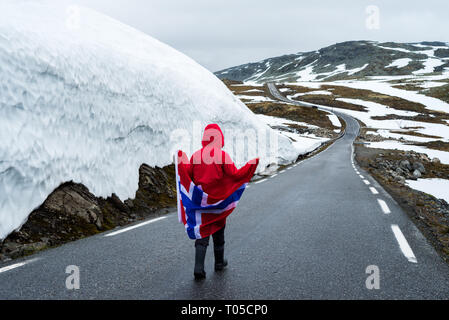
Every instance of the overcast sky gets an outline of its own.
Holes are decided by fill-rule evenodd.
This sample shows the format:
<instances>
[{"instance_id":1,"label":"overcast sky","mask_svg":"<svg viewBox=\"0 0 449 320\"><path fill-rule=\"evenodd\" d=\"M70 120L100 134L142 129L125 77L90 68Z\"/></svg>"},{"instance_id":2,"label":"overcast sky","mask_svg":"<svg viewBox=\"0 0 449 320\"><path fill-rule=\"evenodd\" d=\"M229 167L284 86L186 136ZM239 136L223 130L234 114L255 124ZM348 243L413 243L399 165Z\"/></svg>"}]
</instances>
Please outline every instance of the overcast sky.
<instances>
[{"instance_id":1,"label":"overcast sky","mask_svg":"<svg viewBox=\"0 0 449 320\"><path fill-rule=\"evenodd\" d=\"M297 0L66 0L76 4L81 4L107 14L152 36L168 44L191 57L210 70L214 71L241 64L284 54L315 50L339 42L350 40L371 40L409 42L429 40L449 41L448 31L449 27L449 1L443 0L371 0L339 0L303 1ZM379 10L379 24L376 23L376 10L369 7L375 5Z\"/></svg>"}]
</instances>

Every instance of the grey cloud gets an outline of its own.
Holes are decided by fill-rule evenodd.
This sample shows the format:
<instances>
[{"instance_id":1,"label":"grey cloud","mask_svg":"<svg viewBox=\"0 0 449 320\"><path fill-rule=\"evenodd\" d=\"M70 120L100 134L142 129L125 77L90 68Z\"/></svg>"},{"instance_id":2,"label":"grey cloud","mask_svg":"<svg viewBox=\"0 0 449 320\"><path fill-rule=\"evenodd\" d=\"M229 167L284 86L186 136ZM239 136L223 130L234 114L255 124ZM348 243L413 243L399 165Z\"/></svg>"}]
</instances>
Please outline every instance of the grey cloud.
<instances>
[{"instance_id":1,"label":"grey cloud","mask_svg":"<svg viewBox=\"0 0 449 320\"><path fill-rule=\"evenodd\" d=\"M350 40L371 40L409 42L429 40L449 41L446 34L449 27L447 16L449 2L436 0L416 1L373 0L369 1L347 0L337 1L261 0L82 0L72 0L71 2L91 7L107 14L144 32L162 41L187 54L212 71L277 55L313 50L339 42ZM365 26L366 14L365 10L368 5L377 5L380 10L380 30L368 30Z\"/></svg>"}]
</instances>

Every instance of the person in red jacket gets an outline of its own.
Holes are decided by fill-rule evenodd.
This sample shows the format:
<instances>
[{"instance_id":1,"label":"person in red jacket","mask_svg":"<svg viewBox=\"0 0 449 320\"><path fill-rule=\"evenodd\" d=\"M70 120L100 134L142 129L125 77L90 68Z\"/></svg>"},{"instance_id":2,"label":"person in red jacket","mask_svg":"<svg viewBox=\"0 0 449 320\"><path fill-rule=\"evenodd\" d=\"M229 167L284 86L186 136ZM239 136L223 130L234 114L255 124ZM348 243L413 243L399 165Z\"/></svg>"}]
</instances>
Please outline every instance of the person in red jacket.
<instances>
[{"instance_id":1,"label":"person in red jacket","mask_svg":"<svg viewBox=\"0 0 449 320\"><path fill-rule=\"evenodd\" d=\"M219 199L224 199L231 195L235 190L236 186L240 186L252 178L259 162L259 159L253 159L240 169L236 167L231 158L222 148L224 147L224 137L221 128L216 124L210 124L205 128L202 140L202 148L194 153L190 159L189 174L194 183L210 196ZM222 271L227 265L227 261L224 257L224 232L226 224L226 217L219 219L213 218L212 222L207 225L209 236L195 240L195 262L194 275L196 279L204 279L206 275L204 268L205 257L211 234L213 238L215 262L215 271Z\"/></svg>"}]
</instances>

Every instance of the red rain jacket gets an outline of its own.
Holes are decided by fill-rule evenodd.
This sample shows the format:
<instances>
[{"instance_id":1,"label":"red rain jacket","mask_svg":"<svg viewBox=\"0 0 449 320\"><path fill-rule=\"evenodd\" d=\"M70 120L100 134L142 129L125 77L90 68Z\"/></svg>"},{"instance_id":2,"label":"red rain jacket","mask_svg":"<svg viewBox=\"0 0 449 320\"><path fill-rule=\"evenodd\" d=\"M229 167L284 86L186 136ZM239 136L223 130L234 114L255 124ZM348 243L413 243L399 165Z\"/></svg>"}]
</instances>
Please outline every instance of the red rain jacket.
<instances>
[{"instance_id":1,"label":"red rain jacket","mask_svg":"<svg viewBox=\"0 0 449 320\"><path fill-rule=\"evenodd\" d=\"M259 162L259 158L249 161L243 168L238 169L233 162L230 156L222 149L224 145L224 137L221 128L216 124L210 124L205 129L202 140L202 148L194 153L191 158L188 173L192 180L197 186L201 186L202 190L215 199L226 199L245 183L249 182L254 174ZM226 217L213 222L211 226L211 235L226 225Z\"/></svg>"}]
</instances>

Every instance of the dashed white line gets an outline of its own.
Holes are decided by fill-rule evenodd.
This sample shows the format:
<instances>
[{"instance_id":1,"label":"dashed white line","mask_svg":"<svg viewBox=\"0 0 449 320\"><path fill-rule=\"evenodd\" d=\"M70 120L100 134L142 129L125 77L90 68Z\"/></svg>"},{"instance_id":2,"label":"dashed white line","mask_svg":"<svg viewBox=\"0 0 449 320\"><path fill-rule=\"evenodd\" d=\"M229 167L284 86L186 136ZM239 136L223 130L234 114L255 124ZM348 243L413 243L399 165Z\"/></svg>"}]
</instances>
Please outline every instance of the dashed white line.
<instances>
[{"instance_id":1,"label":"dashed white line","mask_svg":"<svg viewBox=\"0 0 449 320\"><path fill-rule=\"evenodd\" d=\"M20 263L18 263L1 268L0 269L0 273L6 272L28 264L37 260L38 260L36 257L35 259L31 259Z\"/></svg>"},{"instance_id":2,"label":"dashed white line","mask_svg":"<svg viewBox=\"0 0 449 320\"><path fill-rule=\"evenodd\" d=\"M365 180L362 181L367 185L370 185L370 182L369 181L365 179Z\"/></svg>"},{"instance_id":3,"label":"dashed white line","mask_svg":"<svg viewBox=\"0 0 449 320\"><path fill-rule=\"evenodd\" d=\"M277 174L272 175L270 178L273 178L279 175Z\"/></svg>"},{"instance_id":4,"label":"dashed white line","mask_svg":"<svg viewBox=\"0 0 449 320\"><path fill-rule=\"evenodd\" d=\"M259 184L264 182L268 179L264 179L260 180L256 182L255 183L255 184Z\"/></svg>"},{"instance_id":5,"label":"dashed white line","mask_svg":"<svg viewBox=\"0 0 449 320\"><path fill-rule=\"evenodd\" d=\"M379 194L379 192L373 187L371 187L369 188L371 192L375 195Z\"/></svg>"},{"instance_id":6,"label":"dashed white line","mask_svg":"<svg viewBox=\"0 0 449 320\"><path fill-rule=\"evenodd\" d=\"M377 200L381 208L385 215L386 214L390 214L391 212L388 206L384 200L378 199Z\"/></svg>"},{"instance_id":7,"label":"dashed white line","mask_svg":"<svg viewBox=\"0 0 449 320\"><path fill-rule=\"evenodd\" d=\"M280 173L285 173L286 171L287 170L284 170L280 171Z\"/></svg>"},{"instance_id":8,"label":"dashed white line","mask_svg":"<svg viewBox=\"0 0 449 320\"><path fill-rule=\"evenodd\" d=\"M395 236L401 250L404 255L408 260L408 261L413 263L417 263L417 259L403 234L398 225L392 225L391 228Z\"/></svg>"},{"instance_id":9,"label":"dashed white line","mask_svg":"<svg viewBox=\"0 0 449 320\"><path fill-rule=\"evenodd\" d=\"M117 235L134 229L159 221L164 219L168 217L165 216L164 217L160 217L155 219L144 222L133 226L116 231L105 235L104 237L109 237Z\"/></svg>"},{"instance_id":10,"label":"dashed white line","mask_svg":"<svg viewBox=\"0 0 449 320\"><path fill-rule=\"evenodd\" d=\"M359 174L359 176L362 180L363 179L365 178L363 176Z\"/></svg>"}]
</instances>

